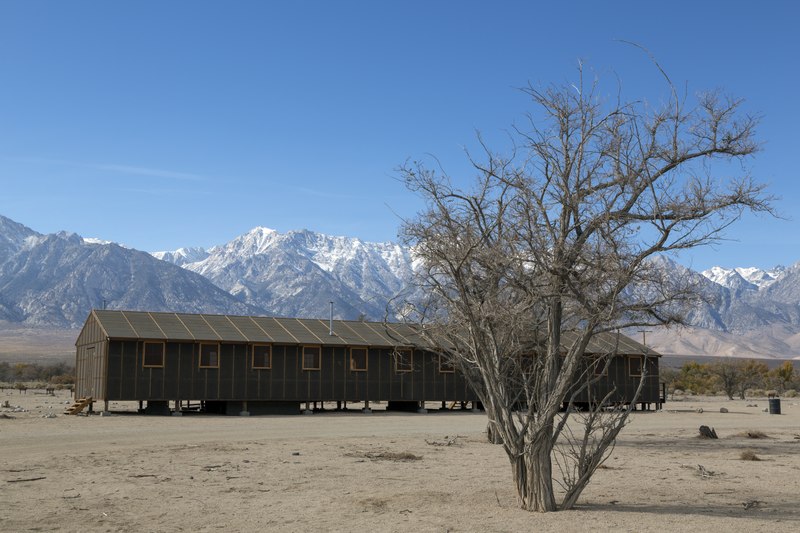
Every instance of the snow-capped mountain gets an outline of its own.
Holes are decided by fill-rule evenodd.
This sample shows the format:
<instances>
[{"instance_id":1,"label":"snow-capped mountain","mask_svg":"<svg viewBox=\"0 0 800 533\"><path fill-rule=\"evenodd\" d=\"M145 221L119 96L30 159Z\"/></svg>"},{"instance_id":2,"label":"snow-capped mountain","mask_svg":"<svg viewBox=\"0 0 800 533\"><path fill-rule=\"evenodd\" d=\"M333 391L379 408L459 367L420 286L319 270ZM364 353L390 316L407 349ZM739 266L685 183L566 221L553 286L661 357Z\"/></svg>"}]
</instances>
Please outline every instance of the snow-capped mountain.
<instances>
[{"instance_id":1,"label":"snow-capped mountain","mask_svg":"<svg viewBox=\"0 0 800 533\"><path fill-rule=\"evenodd\" d=\"M761 289L770 285L781 278L785 273L787 268L781 265L779 265L767 271L754 267L745 267L747 268L737 267L735 270L743 277L751 283L755 284Z\"/></svg>"},{"instance_id":2,"label":"snow-capped mountain","mask_svg":"<svg viewBox=\"0 0 800 533\"><path fill-rule=\"evenodd\" d=\"M750 268L728 269L717 267L704 271L701 275L665 258L658 258L662 267L672 276L693 276L695 288L703 298L687 312L687 328L656 328L648 338L655 349L665 353L684 355L707 355L787 358L800 357L800 264L789 268L779 267L769 270Z\"/></svg>"},{"instance_id":3,"label":"snow-capped mountain","mask_svg":"<svg viewBox=\"0 0 800 533\"><path fill-rule=\"evenodd\" d=\"M162 260L181 266L190 263L201 261L208 257L209 253L201 247L191 247L187 248L180 248L175 251L169 251L153 252L152 255L158 259Z\"/></svg>"},{"instance_id":4,"label":"snow-capped mountain","mask_svg":"<svg viewBox=\"0 0 800 533\"><path fill-rule=\"evenodd\" d=\"M197 261L185 261L186 254L180 252L161 252L155 255L206 277L220 287L248 303L266 310L270 314L289 316L327 316L330 301L334 301L334 315L338 318L354 319L362 316L371 319L382 319L387 313L387 305L392 298L406 288L411 275L411 258L408 250L394 243L370 243L354 238L329 236L305 230L280 233L269 228L257 227L225 244L206 251L197 249Z\"/></svg>"},{"instance_id":5,"label":"snow-capped mountain","mask_svg":"<svg viewBox=\"0 0 800 533\"><path fill-rule=\"evenodd\" d=\"M738 290L758 290L759 287L755 284L750 282L735 269L728 269L716 266L704 271L701 274L713 282L729 289Z\"/></svg>"},{"instance_id":6,"label":"snow-capped mountain","mask_svg":"<svg viewBox=\"0 0 800 533\"><path fill-rule=\"evenodd\" d=\"M784 266L778 266L770 270L765 270L754 267L747 267L727 268L716 266L704 271L701 274L712 281L730 289L737 290L759 290L767 287L782 277L786 270Z\"/></svg>"}]
</instances>

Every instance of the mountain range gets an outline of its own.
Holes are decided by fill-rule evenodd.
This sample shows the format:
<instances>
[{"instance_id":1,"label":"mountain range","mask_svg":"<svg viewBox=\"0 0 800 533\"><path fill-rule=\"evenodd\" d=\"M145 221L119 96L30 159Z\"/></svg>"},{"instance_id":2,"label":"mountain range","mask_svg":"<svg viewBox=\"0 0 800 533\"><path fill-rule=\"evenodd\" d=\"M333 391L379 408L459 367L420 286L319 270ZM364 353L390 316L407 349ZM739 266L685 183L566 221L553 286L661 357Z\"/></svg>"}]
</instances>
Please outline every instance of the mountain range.
<instances>
[{"instance_id":1,"label":"mountain range","mask_svg":"<svg viewBox=\"0 0 800 533\"><path fill-rule=\"evenodd\" d=\"M80 328L92 307L165 311L312 317L327 317L332 304L334 318L379 320L392 315L387 310L394 296L409 289L415 265L411 251L397 243L371 243L354 238L329 236L305 230L282 233L260 226L222 245L208 249L190 248L149 253L67 232L44 235L0 215L0 341L4 324L18 332L20 327L55 328ZM714 267L701 273L687 268L664 256L655 261L669 275L691 280L705 299L688 312L688 327L653 330L647 333L647 343L662 353L681 355L715 355L787 358L800 357L800 265L770 269Z\"/></svg>"}]
</instances>

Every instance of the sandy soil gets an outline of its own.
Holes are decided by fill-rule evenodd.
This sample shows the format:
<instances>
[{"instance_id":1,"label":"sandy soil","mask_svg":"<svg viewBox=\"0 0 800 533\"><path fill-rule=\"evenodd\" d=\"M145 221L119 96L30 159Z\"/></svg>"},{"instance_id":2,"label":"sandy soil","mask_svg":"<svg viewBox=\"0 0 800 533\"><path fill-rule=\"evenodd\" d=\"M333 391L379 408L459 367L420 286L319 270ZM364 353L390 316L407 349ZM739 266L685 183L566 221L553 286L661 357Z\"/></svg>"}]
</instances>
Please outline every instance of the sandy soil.
<instances>
[{"instance_id":1,"label":"sandy soil","mask_svg":"<svg viewBox=\"0 0 800 533\"><path fill-rule=\"evenodd\" d=\"M150 417L120 411L134 405L112 404L112 416L63 416L67 393L54 397L31 391L0 391L0 403L8 401L12 408L0 408L0 531L523 531L800 531L800 401L782 399L782 415L766 414L767 400L729 401L717 398L700 398L668 403L665 412L634 413L613 454L585 492L576 511L543 514L528 513L516 507L508 462L502 449L484 442L485 415L468 412L432 412L425 414L334 412L301 416L229 417L214 416ZM698 439L699 425L715 426L720 440ZM751 448L762 461L742 461L740 453ZM741 433L760 430L769 438L751 439ZM699 465L712 474L702 477Z\"/></svg>"}]
</instances>

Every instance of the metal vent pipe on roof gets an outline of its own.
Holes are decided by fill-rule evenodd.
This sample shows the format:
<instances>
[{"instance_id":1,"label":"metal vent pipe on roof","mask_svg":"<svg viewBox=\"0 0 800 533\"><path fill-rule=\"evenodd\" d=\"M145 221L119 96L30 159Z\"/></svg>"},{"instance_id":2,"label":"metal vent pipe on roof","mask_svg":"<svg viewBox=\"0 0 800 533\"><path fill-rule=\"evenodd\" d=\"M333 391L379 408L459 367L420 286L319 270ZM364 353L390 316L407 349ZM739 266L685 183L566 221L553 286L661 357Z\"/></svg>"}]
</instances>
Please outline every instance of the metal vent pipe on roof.
<instances>
[{"instance_id":1,"label":"metal vent pipe on roof","mask_svg":"<svg viewBox=\"0 0 800 533\"><path fill-rule=\"evenodd\" d=\"M329 317L329 334L330 336L334 336L333 323L333 301L329 301L330 308Z\"/></svg>"}]
</instances>

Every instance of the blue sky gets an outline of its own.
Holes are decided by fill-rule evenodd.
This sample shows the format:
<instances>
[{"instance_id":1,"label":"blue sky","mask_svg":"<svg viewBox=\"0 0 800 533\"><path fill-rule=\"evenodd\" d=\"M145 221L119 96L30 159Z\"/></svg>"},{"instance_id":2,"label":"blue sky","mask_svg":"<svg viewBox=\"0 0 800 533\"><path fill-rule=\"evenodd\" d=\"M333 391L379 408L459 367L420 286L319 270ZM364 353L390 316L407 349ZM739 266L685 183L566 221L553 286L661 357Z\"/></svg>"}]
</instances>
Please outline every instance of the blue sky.
<instances>
[{"instance_id":1,"label":"blue sky","mask_svg":"<svg viewBox=\"0 0 800 533\"><path fill-rule=\"evenodd\" d=\"M0 213L43 233L65 230L119 242L148 251L220 244L259 225L283 231L302 228L374 241L396 240L400 218L412 216L420 204L397 180L395 169L406 160L435 154L451 174L468 178L463 150L474 147L476 130L500 150L507 146L506 132L532 108L519 86L573 81L579 59L605 79L620 79L625 97L657 100L665 95L664 83L645 55L618 39L634 41L650 49L675 82L693 92L717 88L746 99L745 110L764 116L758 134L765 148L747 165L781 199L775 206L787 219L748 217L726 234L732 241L686 253L678 260L700 270L715 265L768 267L800 261L800 185L796 160L800 128L798 3L718 1L624 2L256 2L148 1L132 2L7 0L0 3Z\"/></svg>"}]
</instances>

